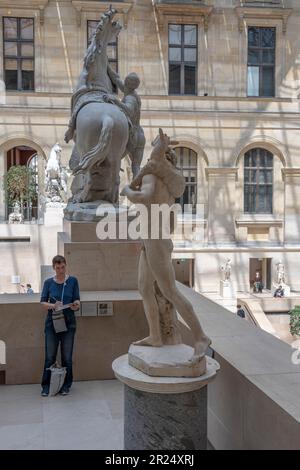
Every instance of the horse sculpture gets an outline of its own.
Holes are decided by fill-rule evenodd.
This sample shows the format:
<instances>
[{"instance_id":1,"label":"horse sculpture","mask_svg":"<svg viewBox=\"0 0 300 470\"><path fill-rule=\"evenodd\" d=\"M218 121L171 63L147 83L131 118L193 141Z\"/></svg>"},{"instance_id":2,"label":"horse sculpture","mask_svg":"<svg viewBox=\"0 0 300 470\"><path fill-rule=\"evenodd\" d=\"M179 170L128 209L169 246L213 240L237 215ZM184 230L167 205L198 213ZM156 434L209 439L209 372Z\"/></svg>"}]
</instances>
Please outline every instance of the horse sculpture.
<instances>
[{"instance_id":1,"label":"horse sculpture","mask_svg":"<svg viewBox=\"0 0 300 470\"><path fill-rule=\"evenodd\" d=\"M50 191L52 186L59 188L60 173L61 165L61 152L62 150L58 142L51 148L49 159L48 159L45 171L45 189L46 193Z\"/></svg>"},{"instance_id":2,"label":"horse sculpture","mask_svg":"<svg viewBox=\"0 0 300 470\"><path fill-rule=\"evenodd\" d=\"M68 176L65 169L61 164L61 155L62 149L58 142L51 148L49 159L48 159L45 171L45 193L50 199L55 198L61 199L61 191L63 192L64 198L67 194L67 180Z\"/></svg>"},{"instance_id":3,"label":"horse sculpture","mask_svg":"<svg viewBox=\"0 0 300 470\"><path fill-rule=\"evenodd\" d=\"M73 138L75 143L70 161L70 167L75 177L72 184L72 195L71 203L82 203L107 200L112 203L117 203L119 192L119 175L122 157L126 154L126 148L129 137L129 120L125 113L115 104L107 102L107 96L113 93L113 84L108 73L107 45L116 39L121 29L121 25L117 22L112 20L116 13L115 9L111 9L103 14L94 34L85 56L83 67L76 90L72 98L72 115L65 138L66 143Z\"/></svg>"}]
</instances>

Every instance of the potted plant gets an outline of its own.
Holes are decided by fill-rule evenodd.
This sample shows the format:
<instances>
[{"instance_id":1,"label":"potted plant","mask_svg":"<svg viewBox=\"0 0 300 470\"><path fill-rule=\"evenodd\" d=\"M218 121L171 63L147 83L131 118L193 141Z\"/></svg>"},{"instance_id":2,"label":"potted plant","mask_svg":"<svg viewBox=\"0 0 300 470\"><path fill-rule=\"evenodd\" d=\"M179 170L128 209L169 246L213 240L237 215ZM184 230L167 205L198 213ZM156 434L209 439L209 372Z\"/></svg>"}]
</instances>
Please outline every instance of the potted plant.
<instances>
[{"instance_id":1,"label":"potted plant","mask_svg":"<svg viewBox=\"0 0 300 470\"><path fill-rule=\"evenodd\" d=\"M24 165L19 165L15 166L12 166L4 176L4 185L7 197L8 207L12 207L16 201L19 203L21 208L21 213L23 214L25 205L29 208L31 203L37 196L36 190L35 173L32 169Z\"/></svg>"},{"instance_id":2,"label":"potted plant","mask_svg":"<svg viewBox=\"0 0 300 470\"><path fill-rule=\"evenodd\" d=\"M291 334L295 337L299 337L300 335L300 305L295 305L293 309L289 312L290 316L290 330Z\"/></svg>"}]
</instances>

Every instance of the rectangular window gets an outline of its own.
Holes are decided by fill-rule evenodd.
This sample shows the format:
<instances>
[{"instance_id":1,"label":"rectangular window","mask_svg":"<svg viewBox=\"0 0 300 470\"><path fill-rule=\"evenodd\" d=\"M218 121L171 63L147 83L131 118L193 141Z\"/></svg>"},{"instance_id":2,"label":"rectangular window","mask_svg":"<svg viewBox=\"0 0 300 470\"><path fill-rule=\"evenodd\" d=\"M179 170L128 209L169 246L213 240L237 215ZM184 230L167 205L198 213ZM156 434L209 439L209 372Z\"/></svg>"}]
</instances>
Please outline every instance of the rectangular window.
<instances>
[{"instance_id":1,"label":"rectangular window","mask_svg":"<svg viewBox=\"0 0 300 470\"><path fill-rule=\"evenodd\" d=\"M197 72L198 50L198 29L197 25L187 25L169 24L169 95L197 95Z\"/></svg>"},{"instance_id":2,"label":"rectangular window","mask_svg":"<svg viewBox=\"0 0 300 470\"><path fill-rule=\"evenodd\" d=\"M111 67L114 71L118 72L118 41L116 38L116 41L109 43L107 48L107 52L109 63ZM92 20L88 20L87 25L87 45L89 45L91 41L92 37L96 30L99 21Z\"/></svg>"},{"instance_id":3,"label":"rectangular window","mask_svg":"<svg viewBox=\"0 0 300 470\"><path fill-rule=\"evenodd\" d=\"M25 18L3 17L3 46L4 68L4 77L6 88L7 90L28 91L34 91L34 18Z\"/></svg>"},{"instance_id":4,"label":"rectangular window","mask_svg":"<svg viewBox=\"0 0 300 470\"><path fill-rule=\"evenodd\" d=\"M245 154L244 161L244 212L253 214L266 213L273 213L273 155L265 149L257 148L249 151Z\"/></svg>"},{"instance_id":5,"label":"rectangular window","mask_svg":"<svg viewBox=\"0 0 300 470\"><path fill-rule=\"evenodd\" d=\"M276 28L266 27L248 27L248 96L275 97L275 59L276 37Z\"/></svg>"},{"instance_id":6,"label":"rectangular window","mask_svg":"<svg viewBox=\"0 0 300 470\"><path fill-rule=\"evenodd\" d=\"M186 185L184 193L181 197L176 199L176 203L181 204L182 208L188 210L184 205L189 205L192 213L196 213L197 203L197 153L191 149L184 147L178 147L174 149L177 156L178 168L180 168L181 172L185 179Z\"/></svg>"}]
</instances>

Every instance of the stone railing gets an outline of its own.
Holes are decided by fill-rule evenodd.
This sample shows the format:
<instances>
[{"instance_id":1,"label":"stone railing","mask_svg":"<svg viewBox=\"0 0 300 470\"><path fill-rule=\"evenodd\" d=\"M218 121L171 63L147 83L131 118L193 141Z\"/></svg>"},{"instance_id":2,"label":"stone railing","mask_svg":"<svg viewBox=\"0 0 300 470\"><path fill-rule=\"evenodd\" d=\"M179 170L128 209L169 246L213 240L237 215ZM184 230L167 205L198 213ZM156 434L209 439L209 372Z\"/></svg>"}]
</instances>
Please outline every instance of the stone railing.
<instances>
[{"instance_id":1,"label":"stone railing","mask_svg":"<svg viewBox=\"0 0 300 470\"><path fill-rule=\"evenodd\" d=\"M215 380L208 388L208 437L214 449L300 449L300 352L252 324L240 318L191 289L179 284L181 291L186 295L193 305L204 329L211 338L214 357L220 364L221 368ZM141 298L137 291L112 291L108 292L86 292L82 294L82 302L109 301L113 302L114 316L78 318L78 327L74 353L74 364L75 380L87 380L113 378L111 367L112 360L126 352L130 343L147 333L147 325L142 309ZM38 383L40 379L44 353L43 334L43 322L44 314L39 303L39 295L2 295L0 299L0 339L6 343L6 365L0 369L5 369L6 383ZM190 334L183 328L185 341L190 342Z\"/></svg>"},{"instance_id":2,"label":"stone railing","mask_svg":"<svg viewBox=\"0 0 300 470\"><path fill-rule=\"evenodd\" d=\"M216 449L300 449L300 353L285 343L232 313L192 290L182 286L182 291L192 303L206 332L212 339L212 346L215 358L220 364L221 368L215 380L208 388L208 438L212 445Z\"/></svg>"}]
</instances>

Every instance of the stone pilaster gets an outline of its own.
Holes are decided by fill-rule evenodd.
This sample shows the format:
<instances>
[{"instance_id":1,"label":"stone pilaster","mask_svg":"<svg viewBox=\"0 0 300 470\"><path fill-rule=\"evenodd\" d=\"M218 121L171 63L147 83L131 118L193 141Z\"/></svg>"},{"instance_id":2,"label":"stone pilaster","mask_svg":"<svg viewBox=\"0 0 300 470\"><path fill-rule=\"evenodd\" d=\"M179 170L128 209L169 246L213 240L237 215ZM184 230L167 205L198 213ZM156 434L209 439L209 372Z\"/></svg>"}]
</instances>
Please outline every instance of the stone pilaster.
<instances>
[{"instance_id":1,"label":"stone pilaster","mask_svg":"<svg viewBox=\"0 0 300 470\"><path fill-rule=\"evenodd\" d=\"M299 244L300 238L300 168L285 168L282 170L285 182L285 212L284 235L284 242L287 244Z\"/></svg>"},{"instance_id":2,"label":"stone pilaster","mask_svg":"<svg viewBox=\"0 0 300 470\"><path fill-rule=\"evenodd\" d=\"M209 194L208 201L209 208L208 209L208 241L210 244L221 243L235 243L235 225L236 201L235 197L236 193L236 181L238 169L229 167L217 168L208 167L206 169L206 173L208 180L208 190Z\"/></svg>"}]
</instances>

